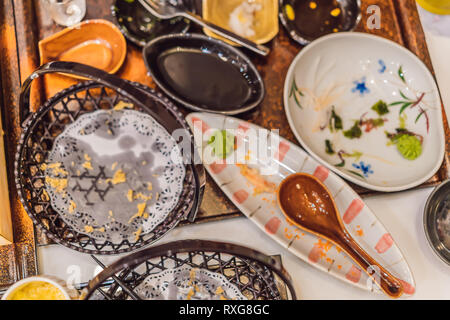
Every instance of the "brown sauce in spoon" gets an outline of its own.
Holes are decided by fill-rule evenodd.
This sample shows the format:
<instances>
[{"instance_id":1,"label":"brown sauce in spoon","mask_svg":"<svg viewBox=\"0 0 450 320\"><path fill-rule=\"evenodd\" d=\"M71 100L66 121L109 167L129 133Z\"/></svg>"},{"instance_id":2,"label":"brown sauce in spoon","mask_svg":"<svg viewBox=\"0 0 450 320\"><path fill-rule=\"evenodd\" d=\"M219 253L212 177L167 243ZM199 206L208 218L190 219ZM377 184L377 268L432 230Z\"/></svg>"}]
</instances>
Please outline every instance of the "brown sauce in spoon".
<instances>
[{"instance_id":1,"label":"brown sauce in spoon","mask_svg":"<svg viewBox=\"0 0 450 320\"><path fill-rule=\"evenodd\" d=\"M403 289L401 282L391 274L366 252L358 244L347 231L340 219L339 212L327 188L316 177L302 173L298 173L290 176L283 181L278 190L278 202L282 211L288 220L300 228L308 231L325 238L333 242L349 254L361 268L369 274L386 294L395 298L401 296ZM369 273L369 269L374 266L378 268L380 275L380 280L374 278L373 274Z\"/></svg>"},{"instance_id":2,"label":"brown sauce in spoon","mask_svg":"<svg viewBox=\"0 0 450 320\"><path fill-rule=\"evenodd\" d=\"M294 221L311 230L317 230L326 234L332 229L338 229L339 225L339 221L335 218L333 201L327 191L319 183L312 179L305 176L300 176L295 179L287 180L280 192L280 200L287 215Z\"/></svg>"}]
</instances>

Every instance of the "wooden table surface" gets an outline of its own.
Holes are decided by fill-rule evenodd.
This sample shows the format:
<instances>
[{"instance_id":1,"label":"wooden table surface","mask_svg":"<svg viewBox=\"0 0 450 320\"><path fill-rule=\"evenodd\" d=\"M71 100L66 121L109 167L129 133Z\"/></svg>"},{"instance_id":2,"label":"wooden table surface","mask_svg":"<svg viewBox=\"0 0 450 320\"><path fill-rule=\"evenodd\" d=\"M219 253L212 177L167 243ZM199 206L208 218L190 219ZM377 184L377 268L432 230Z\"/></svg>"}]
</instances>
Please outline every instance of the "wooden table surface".
<instances>
[{"instance_id":1,"label":"wooden table surface","mask_svg":"<svg viewBox=\"0 0 450 320\"><path fill-rule=\"evenodd\" d=\"M38 41L62 29L53 22L41 1L23 0L0 0L0 68L1 74L0 89L4 129L6 133L6 150L12 215L14 228L15 245L0 247L0 287L37 272L34 229L19 200L14 182L14 158L18 140L21 133L18 99L21 83L39 64ZM280 134L291 141L297 143L285 116L282 99L284 79L291 62L302 47L290 39L281 24L280 31L277 37L267 45L273 50L268 57L260 57L245 51L256 65L266 84L267 94L262 104L254 111L240 117L270 129L275 128L280 129ZM411 50L432 70L431 62L414 0L362 0L362 18L357 31L375 34L392 40ZM198 219L206 221L241 215L208 176L208 182ZM117 74L123 78L140 82L155 89L155 85L148 75L141 56L141 49L128 42L127 60ZM46 98L75 83L72 79L52 74L33 86L32 104L36 110ZM114 21L110 10L113 0L96 1L87 0L87 12L85 19L99 18ZM367 8L372 5L378 5L381 10L381 28L370 30L366 22L368 18ZM449 159L450 142L447 138L447 153L442 169L423 186L435 185L446 178ZM372 195L369 191L352 185L362 195ZM38 243L46 243L45 237L39 236ZM446 137L450 135L445 119Z\"/></svg>"}]
</instances>

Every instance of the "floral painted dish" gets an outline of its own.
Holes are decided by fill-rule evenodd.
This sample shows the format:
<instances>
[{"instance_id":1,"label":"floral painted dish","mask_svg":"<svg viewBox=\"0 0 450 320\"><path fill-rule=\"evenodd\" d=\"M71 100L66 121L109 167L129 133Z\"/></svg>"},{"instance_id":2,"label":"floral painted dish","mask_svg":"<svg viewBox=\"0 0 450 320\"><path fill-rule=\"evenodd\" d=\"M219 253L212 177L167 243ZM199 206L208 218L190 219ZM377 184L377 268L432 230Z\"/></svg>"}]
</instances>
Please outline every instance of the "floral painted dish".
<instances>
[{"instance_id":1,"label":"floral painted dish","mask_svg":"<svg viewBox=\"0 0 450 320\"><path fill-rule=\"evenodd\" d=\"M284 106L290 126L302 146L323 165L350 181L366 188L378 191L390 192L410 189L427 181L439 169L446 151L439 92L433 77L424 64L409 51L393 42L376 36L359 33L340 33L326 36L314 42L300 52L291 65L286 78L284 90Z\"/></svg>"},{"instance_id":2,"label":"floral painted dish","mask_svg":"<svg viewBox=\"0 0 450 320\"><path fill-rule=\"evenodd\" d=\"M363 271L358 268L350 257L333 244L310 233L300 230L287 221L276 203L276 190L280 182L291 174L298 172L313 174L321 180L332 193L346 227L357 243L390 272L401 280L404 287L404 294L414 294L415 288L413 276L405 259L389 233L356 193L339 177L310 156L299 147L280 137L275 132L271 133L267 130L239 119L205 113L193 113L187 116L187 121L193 130L203 162L208 172L226 195L241 211L269 236L298 257L316 267L342 280L364 289L379 291L372 284L370 277ZM219 145L214 145L213 141L220 141ZM258 149L266 152L258 153Z\"/></svg>"}]
</instances>

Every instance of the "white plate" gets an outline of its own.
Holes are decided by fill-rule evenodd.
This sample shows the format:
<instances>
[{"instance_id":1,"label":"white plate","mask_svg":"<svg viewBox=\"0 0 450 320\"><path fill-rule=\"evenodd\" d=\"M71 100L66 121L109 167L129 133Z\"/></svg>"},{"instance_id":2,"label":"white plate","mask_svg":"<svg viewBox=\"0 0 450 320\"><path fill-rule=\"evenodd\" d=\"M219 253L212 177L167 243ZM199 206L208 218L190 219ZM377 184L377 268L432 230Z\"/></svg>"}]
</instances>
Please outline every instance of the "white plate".
<instances>
[{"instance_id":1,"label":"white plate","mask_svg":"<svg viewBox=\"0 0 450 320\"><path fill-rule=\"evenodd\" d=\"M367 188L379 191L389 192L405 190L421 184L434 175L442 163L445 151L445 142L440 99L437 86L432 75L423 63L409 51L393 42L376 36L359 33L340 33L326 36L315 41L301 51L291 64L286 78L284 90L284 106L290 126L301 145L322 164L348 180ZM389 145L385 131L392 133L400 126L400 111L405 103L409 103L401 114L407 129L423 137L422 153L416 160L407 160L397 150L396 145ZM386 120L383 126L364 133L368 127L363 125L363 133L360 139L347 139L342 132L351 128L355 122L365 114L364 119L376 119L380 116L370 108L381 99L389 105L389 113L380 117ZM343 130L332 133L327 124L333 106L343 122ZM345 167L336 167L343 163L337 153L342 150L353 157L345 157ZM326 139L332 143L335 154L331 155L326 153L325 144ZM298 90L292 91L294 80ZM422 110L427 111L416 121Z\"/></svg>"},{"instance_id":2,"label":"white plate","mask_svg":"<svg viewBox=\"0 0 450 320\"><path fill-rule=\"evenodd\" d=\"M254 188L242 174L234 159L235 154L245 154L246 163L252 163L247 166L256 169L261 173L268 174L263 177L277 186L285 178L294 172L305 172L314 175L322 180L333 195L346 227L357 243L403 283L405 294L413 294L415 290L414 280L408 264L392 238L381 223L355 192L339 177L305 153L301 148L265 129L235 118L205 113L192 113L186 117L189 124L193 129L197 145L203 158L206 169L230 200L250 219L273 239L303 260L320 269L340 279L364 289L372 290L370 277L356 266L349 256L327 241L307 232L301 230L288 223L276 203L276 193L268 193L254 194ZM238 129L242 129L237 136L237 149L224 160L208 157L210 149L206 147L213 132L218 129ZM257 154L258 144L252 143L247 134L251 132L259 132L259 142L272 140L274 147L260 145L264 150L268 150L270 154L267 158Z\"/></svg>"}]
</instances>

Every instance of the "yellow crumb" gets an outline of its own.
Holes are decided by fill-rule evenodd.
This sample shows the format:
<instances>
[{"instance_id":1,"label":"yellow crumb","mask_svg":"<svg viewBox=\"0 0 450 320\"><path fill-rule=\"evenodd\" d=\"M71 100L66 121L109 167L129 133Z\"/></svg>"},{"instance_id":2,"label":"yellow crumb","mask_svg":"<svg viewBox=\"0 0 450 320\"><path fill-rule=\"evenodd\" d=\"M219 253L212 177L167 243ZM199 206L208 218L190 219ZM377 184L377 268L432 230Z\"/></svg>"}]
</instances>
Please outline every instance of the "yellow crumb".
<instances>
[{"instance_id":1,"label":"yellow crumb","mask_svg":"<svg viewBox=\"0 0 450 320\"><path fill-rule=\"evenodd\" d=\"M133 190L131 189L129 189L127 194L127 198L129 202L132 202L133 200Z\"/></svg>"},{"instance_id":2,"label":"yellow crumb","mask_svg":"<svg viewBox=\"0 0 450 320\"><path fill-rule=\"evenodd\" d=\"M148 201L152 199L152 194L150 194L147 196L140 192L138 193L134 196L134 199L138 199Z\"/></svg>"},{"instance_id":3,"label":"yellow crumb","mask_svg":"<svg viewBox=\"0 0 450 320\"><path fill-rule=\"evenodd\" d=\"M187 295L186 299L189 300L191 300L192 297L195 293L193 288L191 288Z\"/></svg>"},{"instance_id":4,"label":"yellow crumb","mask_svg":"<svg viewBox=\"0 0 450 320\"><path fill-rule=\"evenodd\" d=\"M54 175L56 176L60 175L67 176L68 174L69 173L65 170L61 168L61 163L59 162L55 162L57 163L52 163L48 165L46 164L41 165L41 169L45 170L47 169L51 169L53 174Z\"/></svg>"},{"instance_id":5,"label":"yellow crumb","mask_svg":"<svg viewBox=\"0 0 450 320\"><path fill-rule=\"evenodd\" d=\"M88 225L84 226L84 228L85 232L90 233L92 233L94 230L95 229L91 226Z\"/></svg>"},{"instance_id":6,"label":"yellow crumb","mask_svg":"<svg viewBox=\"0 0 450 320\"><path fill-rule=\"evenodd\" d=\"M135 237L135 241L137 241L139 238L142 232L142 227L141 227L135 232L134 233Z\"/></svg>"},{"instance_id":7,"label":"yellow crumb","mask_svg":"<svg viewBox=\"0 0 450 320\"><path fill-rule=\"evenodd\" d=\"M45 180L47 184L48 184L58 193L62 193L66 189L68 184L68 180L66 179L53 178L48 176L46 176Z\"/></svg>"},{"instance_id":8,"label":"yellow crumb","mask_svg":"<svg viewBox=\"0 0 450 320\"><path fill-rule=\"evenodd\" d=\"M309 4L310 9L314 10L315 9L317 8L317 3L313 1L312 0Z\"/></svg>"},{"instance_id":9,"label":"yellow crumb","mask_svg":"<svg viewBox=\"0 0 450 320\"><path fill-rule=\"evenodd\" d=\"M147 185L147 189L148 191L152 191L153 187L151 182L148 182Z\"/></svg>"},{"instance_id":10,"label":"yellow crumb","mask_svg":"<svg viewBox=\"0 0 450 320\"><path fill-rule=\"evenodd\" d=\"M43 195L42 199L45 201L49 201L50 199L50 198L46 190L44 189L42 193L42 197Z\"/></svg>"},{"instance_id":11,"label":"yellow crumb","mask_svg":"<svg viewBox=\"0 0 450 320\"><path fill-rule=\"evenodd\" d=\"M102 227L100 228L96 230L103 233L104 231L105 233L105 228L104 227Z\"/></svg>"},{"instance_id":12,"label":"yellow crumb","mask_svg":"<svg viewBox=\"0 0 450 320\"><path fill-rule=\"evenodd\" d=\"M125 182L126 180L126 176L124 172L120 169L116 171L111 182L115 185L121 183Z\"/></svg>"},{"instance_id":13,"label":"yellow crumb","mask_svg":"<svg viewBox=\"0 0 450 320\"><path fill-rule=\"evenodd\" d=\"M110 209L108 213L111 218L113 215L112 209L111 211Z\"/></svg>"},{"instance_id":14,"label":"yellow crumb","mask_svg":"<svg viewBox=\"0 0 450 320\"><path fill-rule=\"evenodd\" d=\"M84 159L87 161L91 161L92 160L90 156L88 154L84 154Z\"/></svg>"},{"instance_id":15,"label":"yellow crumb","mask_svg":"<svg viewBox=\"0 0 450 320\"><path fill-rule=\"evenodd\" d=\"M75 202L74 201L70 201L69 212L69 213L73 213L74 211L77 207Z\"/></svg>"},{"instance_id":16,"label":"yellow crumb","mask_svg":"<svg viewBox=\"0 0 450 320\"><path fill-rule=\"evenodd\" d=\"M222 294L224 291L222 287L220 286L218 287L217 288L215 292L216 295Z\"/></svg>"},{"instance_id":17,"label":"yellow crumb","mask_svg":"<svg viewBox=\"0 0 450 320\"><path fill-rule=\"evenodd\" d=\"M341 11L339 8L336 8L334 9L329 13L334 17L336 17L340 15Z\"/></svg>"},{"instance_id":18,"label":"yellow crumb","mask_svg":"<svg viewBox=\"0 0 450 320\"><path fill-rule=\"evenodd\" d=\"M89 170L92 170L93 169L92 165L90 161L87 161L83 163L82 166L83 167Z\"/></svg>"},{"instance_id":19,"label":"yellow crumb","mask_svg":"<svg viewBox=\"0 0 450 320\"><path fill-rule=\"evenodd\" d=\"M288 19L292 21L295 19L295 14L294 10L291 5L287 4L285 7L285 12Z\"/></svg>"},{"instance_id":20,"label":"yellow crumb","mask_svg":"<svg viewBox=\"0 0 450 320\"><path fill-rule=\"evenodd\" d=\"M116 170L115 169L118 164L118 162L114 162L111 167L112 170Z\"/></svg>"},{"instance_id":21,"label":"yellow crumb","mask_svg":"<svg viewBox=\"0 0 450 320\"><path fill-rule=\"evenodd\" d=\"M133 108L133 104L131 103L127 103L123 101L118 102L114 107L113 110L117 111L122 110L126 108L130 108L131 109Z\"/></svg>"},{"instance_id":22,"label":"yellow crumb","mask_svg":"<svg viewBox=\"0 0 450 320\"><path fill-rule=\"evenodd\" d=\"M137 205L138 212L130 218L129 222L127 223L131 223L134 219L138 217L142 217L144 213L145 209L147 205L146 201Z\"/></svg>"}]
</instances>

